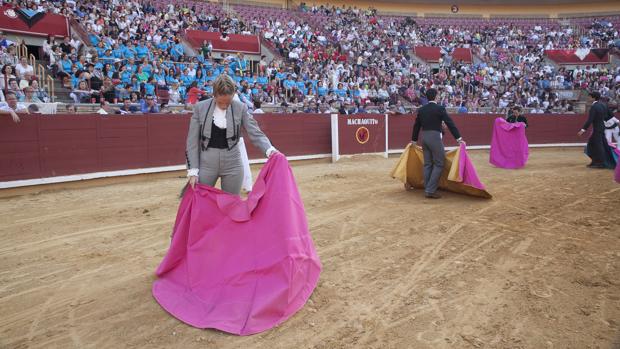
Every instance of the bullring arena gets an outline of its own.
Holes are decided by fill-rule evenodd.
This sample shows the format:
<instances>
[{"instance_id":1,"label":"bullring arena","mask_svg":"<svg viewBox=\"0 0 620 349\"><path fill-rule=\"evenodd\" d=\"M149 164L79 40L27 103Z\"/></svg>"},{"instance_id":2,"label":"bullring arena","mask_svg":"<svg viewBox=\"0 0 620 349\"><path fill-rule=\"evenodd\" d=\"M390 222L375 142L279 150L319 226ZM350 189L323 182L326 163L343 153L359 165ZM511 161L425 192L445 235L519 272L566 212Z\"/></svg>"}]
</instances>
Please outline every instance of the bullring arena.
<instances>
[{"instance_id":1,"label":"bullring arena","mask_svg":"<svg viewBox=\"0 0 620 349\"><path fill-rule=\"evenodd\" d=\"M620 56L611 47L595 65L608 70L614 84L605 85L592 74L584 86L556 89L573 109L559 105L551 113L538 113L539 106L523 106L528 122L529 159L524 169L500 169L488 163L494 119L507 116L500 105L477 106L464 112L448 97L447 108L466 141L469 156L491 200L443 191L441 200L426 200L423 190L407 190L389 175L410 138L419 103L400 94L397 106L372 102L367 112L350 112L346 103L301 112L305 105L262 103L266 113L253 115L276 148L288 157L305 209L310 233L323 267L317 286L304 306L288 320L266 331L246 337L189 326L165 311L151 295L156 270L167 252L180 201L179 193L187 181L185 143L192 106L184 103L133 115L100 115L122 107L122 103L72 103L68 92L38 105L55 115L19 114L19 124L8 115L0 115L0 337L0 348L399 348L620 348L620 185L614 181L612 170L586 168L590 159L583 153L588 134L577 136L590 107L583 96L595 86L606 93L610 106L620 99ZM580 25L596 18L610 19L613 28L620 28L620 8L616 2L524 1L527 6L463 0L455 10L451 2L417 3L381 1L371 4L389 17L400 11L420 20L434 18L448 26L451 20L513 20L528 28L539 20L545 24L564 19ZM217 15L237 15L246 22L251 11L268 11L300 20L299 2L273 0L251 5L192 1ZM254 180L266 161L263 154L246 140ZM272 60L282 59L272 43L258 37L259 50L251 69L258 69L260 55L269 49ZM560 64L545 54L545 62L556 69L582 69L567 52ZM36 35L12 33L0 22L0 27L14 42L23 34L32 51ZM66 20L71 32L89 31L85 22ZM219 60L230 52L214 43L212 60ZM445 55L438 61L415 58L441 72ZM248 45L233 35L221 45ZM51 84L44 87L52 98L56 77L46 76ZM477 52L472 52L472 67L485 58ZM453 148L457 142L446 132L445 145ZM357 1L360 8L372 5ZM184 35L184 45L193 42Z\"/></svg>"}]
</instances>

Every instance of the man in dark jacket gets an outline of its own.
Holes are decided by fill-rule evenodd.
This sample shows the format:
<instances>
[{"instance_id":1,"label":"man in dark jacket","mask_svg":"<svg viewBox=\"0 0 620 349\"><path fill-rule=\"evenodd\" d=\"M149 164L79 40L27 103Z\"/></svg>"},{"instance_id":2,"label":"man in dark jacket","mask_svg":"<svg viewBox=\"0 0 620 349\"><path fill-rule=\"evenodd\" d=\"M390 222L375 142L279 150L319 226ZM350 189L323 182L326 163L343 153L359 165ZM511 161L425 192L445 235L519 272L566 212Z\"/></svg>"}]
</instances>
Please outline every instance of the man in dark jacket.
<instances>
[{"instance_id":1,"label":"man in dark jacket","mask_svg":"<svg viewBox=\"0 0 620 349\"><path fill-rule=\"evenodd\" d=\"M607 106L600 101L601 96L599 92L596 91L589 93L594 102L590 108L588 119L578 133L579 136L583 135L592 124L593 132L588 141L586 150L587 154L592 160L590 164L586 167L593 168L607 168L615 166L615 162L611 154L611 150L608 145L604 133L605 127L604 122L609 113ZM611 156L611 161L608 160Z\"/></svg>"},{"instance_id":2,"label":"man in dark jacket","mask_svg":"<svg viewBox=\"0 0 620 349\"><path fill-rule=\"evenodd\" d=\"M523 115L522 110L520 106L513 106L508 114L506 121L510 123L513 123L522 122L525 124L526 128L528 127L528 123L526 117Z\"/></svg>"},{"instance_id":3,"label":"man in dark jacket","mask_svg":"<svg viewBox=\"0 0 620 349\"><path fill-rule=\"evenodd\" d=\"M425 194L427 198L441 198L437 191L439 180L444 167L445 154L444 147L442 140L442 122L445 123L457 142L461 143L463 140L457 128L444 107L438 105L435 100L438 91L432 88L426 91L426 93L429 103L418 109L416 120L414 126L412 138L412 143L416 143L421 129L423 139L424 171Z\"/></svg>"}]
</instances>

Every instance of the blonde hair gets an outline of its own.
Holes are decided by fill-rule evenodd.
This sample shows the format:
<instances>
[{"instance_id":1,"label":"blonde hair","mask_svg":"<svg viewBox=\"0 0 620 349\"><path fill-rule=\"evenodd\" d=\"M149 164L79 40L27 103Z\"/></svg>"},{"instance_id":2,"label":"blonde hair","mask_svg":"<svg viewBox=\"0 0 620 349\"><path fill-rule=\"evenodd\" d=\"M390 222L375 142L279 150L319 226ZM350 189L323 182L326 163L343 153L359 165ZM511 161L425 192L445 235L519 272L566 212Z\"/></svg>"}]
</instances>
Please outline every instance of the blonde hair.
<instances>
[{"instance_id":1,"label":"blonde hair","mask_svg":"<svg viewBox=\"0 0 620 349\"><path fill-rule=\"evenodd\" d=\"M220 74L215 80L213 84L213 90L215 96L226 95L234 95L236 91L236 85L234 81L229 76L225 74Z\"/></svg>"}]
</instances>

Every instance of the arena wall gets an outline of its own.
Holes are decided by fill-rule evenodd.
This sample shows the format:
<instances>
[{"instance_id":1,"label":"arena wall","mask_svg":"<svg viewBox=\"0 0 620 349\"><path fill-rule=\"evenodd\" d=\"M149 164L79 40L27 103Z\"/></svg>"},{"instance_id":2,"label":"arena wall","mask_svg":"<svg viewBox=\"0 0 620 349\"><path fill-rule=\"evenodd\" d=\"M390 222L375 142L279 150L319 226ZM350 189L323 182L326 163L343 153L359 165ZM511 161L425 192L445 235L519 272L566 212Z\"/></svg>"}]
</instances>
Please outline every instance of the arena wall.
<instances>
[{"instance_id":1,"label":"arena wall","mask_svg":"<svg viewBox=\"0 0 620 349\"><path fill-rule=\"evenodd\" d=\"M83 174L103 173L108 175L93 175L76 179L94 178L125 174L148 173L182 169L185 162L185 143L189 120L189 115L167 115L131 116L71 115L37 116L23 116L21 122L16 124L9 118L0 118L0 188L4 188L50 182L42 181L35 183L28 180L35 180ZM331 156L331 132L329 115L313 114L266 114L256 117L261 127L276 147L291 159L326 158ZM527 132L530 144L548 145L557 144L581 144L587 139L576 136L585 119L584 115L553 115L529 115L530 127ZM493 121L499 115L481 114L462 114L453 117L469 146L489 146L491 138ZM390 152L399 152L410 141L414 115L389 116L388 135L388 145ZM257 161L265 156L246 139L249 157ZM448 146L456 144L449 135L445 140Z\"/></svg>"}]
</instances>

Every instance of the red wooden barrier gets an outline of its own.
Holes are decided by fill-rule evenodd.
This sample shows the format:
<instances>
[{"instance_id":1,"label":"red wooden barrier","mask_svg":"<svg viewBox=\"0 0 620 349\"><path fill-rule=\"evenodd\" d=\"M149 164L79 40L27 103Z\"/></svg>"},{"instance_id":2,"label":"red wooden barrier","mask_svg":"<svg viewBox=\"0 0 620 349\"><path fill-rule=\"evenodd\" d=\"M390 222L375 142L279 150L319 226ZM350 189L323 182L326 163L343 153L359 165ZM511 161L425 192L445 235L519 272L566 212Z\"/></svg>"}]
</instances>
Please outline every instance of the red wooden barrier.
<instances>
[{"instance_id":1,"label":"red wooden barrier","mask_svg":"<svg viewBox=\"0 0 620 349\"><path fill-rule=\"evenodd\" d=\"M530 144L582 143L588 138L576 136L586 119L584 115L567 114L531 114L526 116L530 125L526 132ZM494 119L502 115L482 114L458 114L451 116L468 145L489 145L491 139ZM389 137L388 141L390 149L403 149L411 139L415 115L410 115L389 116ZM457 145L454 139L448 132L443 141L449 146Z\"/></svg>"},{"instance_id":2,"label":"red wooden barrier","mask_svg":"<svg viewBox=\"0 0 620 349\"><path fill-rule=\"evenodd\" d=\"M185 143L190 115L168 115L109 116L87 115L22 116L22 123L15 124L8 116L0 117L0 182L108 171L179 165L185 164ZM322 154L331 154L331 129L330 116L326 114L263 114L255 117L276 148L288 156L304 156ZM586 137L580 138L576 134L586 119L583 115L553 115L529 115L530 127L526 131L530 144L581 143L586 142ZM490 145L491 128L496 115L453 115L453 117L468 145ZM388 129L388 149L402 149L410 141L414 115L389 116ZM251 159L264 158L264 154L254 148L246 137L248 152ZM449 134L446 138L446 145L454 145L454 139Z\"/></svg>"},{"instance_id":3,"label":"red wooden barrier","mask_svg":"<svg viewBox=\"0 0 620 349\"><path fill-rule=\"evenodd\" d=\"M252 54L260 54L261 51L260 46L260 41L258 36L254 35L228 34L228 41L224 41L220 39L222 33L218 32L210 32L199 30L186 30L185 35L187 40L195 49L199 49L203 45L204 41L211 41L214 51L237 52L242 52Z\"/></svg>"},{"instance_id":4,"label":"red wooden barrier","mask_svg":"<svg viewBox=\"0 0 620 349\"><path fill-rule=\"evenodd\" d=\"M288 156L300 156L331 153L331 135L330 114L262 114L255 117L264 133L268 136L274 147ZM249 159L265 158L265 154L263 154L251 144L250 140L244 131L244 139L248 152Z\"/></svg>"},{"instance_id":5,"label":"red wooden barrier","mask_svg":"<svg viewBox=\"0 0 620 349\"><path fill-rule=\"evenodd\" d=\"M339 154L346 155L365 153L377 153L382 152L386 153L386 148L385 115L379 114L357 114L355 115L344 115L338 116L339 150Z\"/></svg>"}]
</instances>

